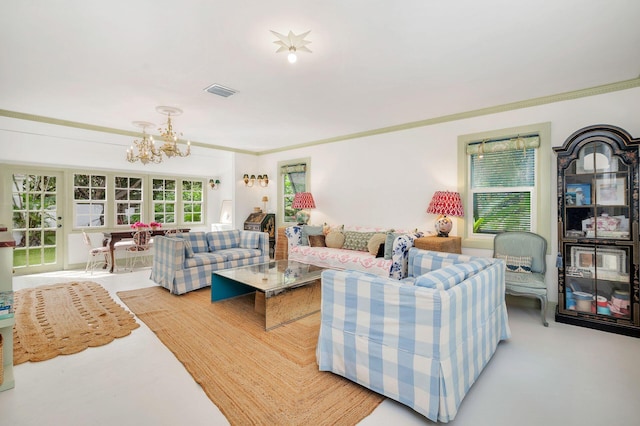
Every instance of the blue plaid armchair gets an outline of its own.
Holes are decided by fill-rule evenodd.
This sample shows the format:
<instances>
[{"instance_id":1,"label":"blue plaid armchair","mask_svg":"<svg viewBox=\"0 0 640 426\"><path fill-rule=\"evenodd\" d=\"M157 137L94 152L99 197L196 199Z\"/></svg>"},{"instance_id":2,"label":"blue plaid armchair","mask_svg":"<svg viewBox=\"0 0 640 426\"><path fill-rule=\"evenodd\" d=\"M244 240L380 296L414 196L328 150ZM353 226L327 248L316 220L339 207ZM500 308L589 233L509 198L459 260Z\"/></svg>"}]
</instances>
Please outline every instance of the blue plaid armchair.
<instances>
[{"instance_id":1,"label":"blue plaid armchair","mask_svg":"<svg viewBox=\"0 0 640 426\"><path fill-rule=\"evenodd\" d=\"M212 271L269 262L269 239L267 233L241 230L228 230L216 232L190 232L172 237L163 236L155 237L154 242L154 256L150 279L169 290L174 294L181 294L211 285L211 275Z\"/></svg>"},{"instance_id":2,"label":"blue plaid armchair","mask_svg":"<svg viewBox=\"0 0 640 426\"><path fill-rule=\"evenodd\" d=\"M408 406L433 421L447 422L453 420L463 399L496 350L499 342L510 337L505 299L505 264L503 260L434 252L411 248L409 252L409 277L399 281L356 271L325 270L322 274L321 325L316 355L320 370L333 372Z\"/></svg>"}]
</instances>

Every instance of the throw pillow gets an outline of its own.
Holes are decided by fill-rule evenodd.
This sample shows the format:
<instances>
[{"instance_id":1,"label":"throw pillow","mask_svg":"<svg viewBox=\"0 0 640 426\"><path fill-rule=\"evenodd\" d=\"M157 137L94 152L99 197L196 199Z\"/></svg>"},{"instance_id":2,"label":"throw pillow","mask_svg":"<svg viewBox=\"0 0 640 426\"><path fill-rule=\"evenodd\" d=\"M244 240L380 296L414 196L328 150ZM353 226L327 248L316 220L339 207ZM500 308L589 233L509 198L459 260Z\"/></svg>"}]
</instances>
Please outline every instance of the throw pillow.
<instances>
[{"instance_id":1,"label":"throw pillow","mask_svg":"<svg viewBox=\"0 0 640 426\"><path fill-rule=\"evenodd\" d=\"M384 256L385 260L393 259L392 258L393 252L393 244L396 238L401 234L393 232L393 230L389 230L386 235L385 246L385 252Z\"/></svg>"},{"instance_id":2,"label":"throw pillow","mask_svg":"<svg viewBox=\"0 0 640 426\"><path fill-rule=\"evenodd\" d=\"M380 245L384 244L386 240L386 234L382 233L375 233L370 239L367 244L368 250L371 255L376 256L379 250Z\"/></svg>"},{"instance_id":3,"label":"throw pillow","mask_svg":"<svg viewBox=\"0 0 640 426\"><path fill-rule=\"evenodd\" d=\"M323 233L323 227L322 225L316 226L307 225L303 225L302 227L301 240L301 245L308 246L309 246L309 239L308 237L312 235L322 235Z\"/></svg>"},{"instance_id":4,"label":"throw pillow","mask_svg":"<svg viewBox=\"0 0 640 426\"><path fill-rule=\"evenodd\" d=\"M376 258L384 258L385 248L385 243L381 243L383 244L380 244L378 251L376 255Z\"/></svg>"},{"instance_id":5,"label":"throw pillow","mask_svg":"<svg viewBox=\"0 0 640 426\"><path fill-rule=\"evenodd\" d=\"M332 248L338 248L338 249L342 248L345 241L345 236L342 232L332 231L325 238L325 243L327 247Z\"/></svg>"},{"instance_id":6,"label":"throw pillow","mask_svg":"<svg viewBox=\"0 0 640 426\"><path fill-rule=\"evenodd\" d=\"M325 236L334 231L340 232L344 232L344 225L336 226L331 226L326 223L324 223L323 226L323 233Z\"/></svg>"},{"instance_id":7,"label":"throw pillow","mask_svg":"<svg viewBox=\"0 0 640 426\"><path fill-rule=\"evenodd\" d=\"M415 286L431 288L441 290L447 290L460 283L465 279L465 271L459 268L458 265L449 265L451 266L435 270L429 272L416 278L415 282Z\"/></svg>"},{"instance_id":8,"label":"throw pillow","mask_svg":"<svg viewBox=\"0 0 640 426\"><path fill-rule=\"evenodd\" d=\"M325 239L325 235L312 235L307 238L309 238L309 242L311 247L326 247Z\"/></svg>"},{"instance_id":9,"label":"throw pillow","mask_svg":"<svg viewBox=\"0 0 640 426\"><path fill-rule=\"evenodd\" d=\"M248 249L259 249L259 244L260 236L258 233L248 232L242 232L240 239L240 247Z\"/></svg>"},{"instance_id":10,"label":"throw pillow","mask_svg":"<svg viewBox=\"0 0 640 426\"><path fill-rule=\"evenodd\" d=\"M365 232L345 231L345 241L343 247L345 249L359 251L368 251L368 243L371 238L375 233L373 232Z\"/></svg>"},{"instance_id":11,"label":"throw pillow","mask_svg":"<svg viewBox=\"0 0 640 426\"><path fill-rule=\"evenodd\" d=\"M510 272L521 273L531 273L532 257L530 256L513 256L500 254L496 254L496 258L504 260L506 263L506 271Z\"/></svg>"},{"instance_id":12,"label":"throw pillow","mask_svg":"<svg viewBox=\"0 0 640 426\"><path fill-rule=\"evenodd\" d=\"M191 244L191 240L185 239L181 236L177 236L172 238L180 239L184 241L184 245L185 257L188 258L193 258L195 254Z\"/></svg>"}]
</instances>

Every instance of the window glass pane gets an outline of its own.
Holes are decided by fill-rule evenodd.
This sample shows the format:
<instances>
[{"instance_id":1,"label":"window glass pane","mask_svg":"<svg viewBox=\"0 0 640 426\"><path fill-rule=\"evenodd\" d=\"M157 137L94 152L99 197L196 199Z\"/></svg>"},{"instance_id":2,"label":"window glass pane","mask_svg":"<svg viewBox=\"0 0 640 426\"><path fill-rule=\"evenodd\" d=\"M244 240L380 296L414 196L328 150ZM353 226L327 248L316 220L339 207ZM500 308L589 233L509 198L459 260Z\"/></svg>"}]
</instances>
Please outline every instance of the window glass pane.
<instances>
[{"instance_id":1,"label":"window glass pane","mask_svg":"<svg viewBox=\"0 0 640 426\"><path fill-rule=\"evenodd\" d=\"M471 157L471 176L472 188L510 187L529 186L534 186L535 182L535 154L533 149L529 149L525 151L518 150L516 151L508 151L491 153L487 153L482 156L473 154Z\"/></svg>"},{"instance_id":2,"label":"window glass pane","mask_svg":"<svg viewBox=\"0 0 640 426\"><path fill-rule=\"evenodd\" d=\"M535 148L475 154L470 155L470 174L472 199L473 223L473 233L486 234L494 234L506 231L531 231L533 213L531 204L532 194L535 189Z\"/></svg>"},{"instance_id":3,"label":"window glass pane","mask_svg":"<svg viewBox=\"0 0 640 426\"><path fill-rule=\"evenodd\" d=\"M176 224L175 217L173 214L175 207L176 193L175 189L176 187L175 180L171 179L154 179L152 193L154 215L153 216L153 221L164 224Z\"/></svg>"},{"instance_id":4,"label":"window glass pane","mask_svg":"<svg viewBox=\"0 0 640 426\"><path fill-rule=\"evenodd\" d=\"M474 233L489 233L493 234L505 231L531 231L531 196L530 192L504 192L502 193L474 193L473 197L474 213Z\"/></svg>"},{"instance_id":5,"label":"window glass pane","mask_svg":"<svg viewBox=\"0 0 640 426\"><path fill-rule=\"evenodd\" d=\"M196 181L182 180L182 192L181 197L183 201L182 206L182 215L183 223L202 223L202 217L201 212L204 210L203 205L203 181Z\"/></svg>"},{"instance_id":6,"label":"window glass pane","mask_svg":"<svg viewBox=\"0 0 640 426\"><path fill-rule=\"evenodd\" d=\"M137 177L117 176L114 178L116 207L116 225L130 225L136 222L142 221L144 214L142 206L142 179Z\"/></svg>"},{"instance_id":7,"label":"window glass pane","mask_svg":"<svg viewBox=\"0 0 640 426\"><path fill-rule=\"evenodd\" d=\"M291 208L295 194L299 192L307 192L306 184L307 178L307 168L306 164L302 163L300 164L289 165L281 167L281 173L283 177L283 192L282 194L284 222L296 222L295 218L296 210Z\"/></svg>"},{"instance_id":8,"label":"window glass pane","mask_svg":"<svg viewBox=\"0 0 640 426\"><path fill-rule=\"evenodd\" d=\"M104 213L106 197L106 176L102 175L78 174L74 174L74 227L101 227L105 225L105 218Z\"/></svg>"}]
</instances>

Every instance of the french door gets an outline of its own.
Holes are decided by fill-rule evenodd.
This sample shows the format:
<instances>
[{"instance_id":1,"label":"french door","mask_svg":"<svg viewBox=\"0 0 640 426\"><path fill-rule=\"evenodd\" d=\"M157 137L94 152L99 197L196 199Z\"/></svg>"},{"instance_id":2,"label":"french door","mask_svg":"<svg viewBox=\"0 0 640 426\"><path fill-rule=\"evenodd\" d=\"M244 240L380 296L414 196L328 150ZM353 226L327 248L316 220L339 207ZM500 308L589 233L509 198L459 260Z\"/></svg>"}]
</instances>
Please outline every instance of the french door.
<instances>
[{"instance_id":1,"label":"french door","mask_svg":"<svg viewBox=\"0 0 640 426\"><path fill-rule=\"evenodd\" d=\"M63 234L61 230L63 223L63 204L59 198L63 185L62 173L22 170L13 170L9 176L11 188L9 192L12 208L12 230L14 239L16 243L13 266L16 274L22 275L62 269L63 263Z\"/></svg>"}]
</instances>

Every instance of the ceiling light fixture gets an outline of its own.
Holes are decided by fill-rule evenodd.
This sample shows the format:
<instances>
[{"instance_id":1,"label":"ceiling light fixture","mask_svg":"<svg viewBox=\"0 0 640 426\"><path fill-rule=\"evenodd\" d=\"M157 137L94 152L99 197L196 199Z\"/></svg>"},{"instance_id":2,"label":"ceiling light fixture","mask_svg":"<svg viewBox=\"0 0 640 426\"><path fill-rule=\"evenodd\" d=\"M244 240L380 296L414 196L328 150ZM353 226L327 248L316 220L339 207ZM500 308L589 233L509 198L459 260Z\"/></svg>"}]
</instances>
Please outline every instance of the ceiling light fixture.
<instances>
[{"instance_id":1,"label":"ceiling light fixture","mask_svg":"<svg viewBox=\"0 0 640 426\"><path fill-rule=\"evenodd\" d=\"M311 42L303 39L311 32L309 31L296 36L291 30L286 36L271 30L271 33L275 35L279 40L272 42L280 46L276 52L277 53L284 52L288 52L288 61L294 64L297 60L297 52L302 52L313 53L305 46Z\"/></svg>"},{"instance_id":2,"label":"ceiling light fixture","mask_svg":"<svg viewBox=\"0 0 640 426\"><path fill-rule=\"evenodd\" d=\"M167 116L167 123L165 129L159 128L160 136L164 140L164 144L158 149L169 158L176 157L184 157L190 155L190 141L187 141L187 150L183 153L177 145L178 140L178 135L182 137L182 133L178 133L174 132L171 119L172 114L174 116L182 114L182 110L178 108L166 106L156 106L156 111Z\"/></svg>"},{"instance_id":3,"label":"ceiling light fixture","mask_svg":"<svg viewBox=\"0 0 640 426\"><path fill-rule=\"evenodd\" d=\"M132 124L137 127L142 128L142 140L135 140L132 145L127 151L127 160L132 163L138 161L145 165L149 163L160 163L162 160L161 152L155 148L154 142L152 136L147 135L146 128L154 126L153 123L142 121L134 121ZM134 153L134 146L137 150L137 154Z\"/></svg>"}]
</instances>

